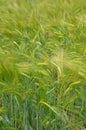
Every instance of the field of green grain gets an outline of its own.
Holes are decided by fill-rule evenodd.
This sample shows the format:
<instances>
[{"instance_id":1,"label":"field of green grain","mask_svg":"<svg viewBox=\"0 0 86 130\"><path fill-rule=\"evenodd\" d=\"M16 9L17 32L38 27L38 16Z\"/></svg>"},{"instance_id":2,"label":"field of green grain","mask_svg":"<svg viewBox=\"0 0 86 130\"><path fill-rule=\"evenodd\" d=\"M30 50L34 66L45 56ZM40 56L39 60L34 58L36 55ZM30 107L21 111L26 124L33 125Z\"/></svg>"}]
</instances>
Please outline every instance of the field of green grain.
<instances>
[{"instance_id":1,"label":"field of green grain","mask_svg":"<svg viewBox=\"0 0 86 130\"><path fill-rule=\"evenodd\" d=\"M86 130L86 0L7 0L0 0L0 130Z\"/></svg>"}]
</instances>

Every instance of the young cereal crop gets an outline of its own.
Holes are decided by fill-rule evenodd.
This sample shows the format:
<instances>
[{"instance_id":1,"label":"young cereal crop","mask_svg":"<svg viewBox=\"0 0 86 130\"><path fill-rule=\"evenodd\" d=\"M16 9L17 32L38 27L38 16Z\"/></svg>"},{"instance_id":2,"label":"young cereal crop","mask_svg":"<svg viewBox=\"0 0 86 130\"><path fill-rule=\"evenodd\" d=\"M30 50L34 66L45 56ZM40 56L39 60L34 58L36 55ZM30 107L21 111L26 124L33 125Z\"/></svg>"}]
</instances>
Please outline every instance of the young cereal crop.
<instances>
[{"instance_id":1,"label":"young cereal crop","mask_svg":"<svg viewBox=\"0 0 86 130\"><path fill-rule=\"evenodd\" d=\"M84 0L21 0L0 0L0 130L86 130L86 1Z\"/></svg>"}]
</instances>

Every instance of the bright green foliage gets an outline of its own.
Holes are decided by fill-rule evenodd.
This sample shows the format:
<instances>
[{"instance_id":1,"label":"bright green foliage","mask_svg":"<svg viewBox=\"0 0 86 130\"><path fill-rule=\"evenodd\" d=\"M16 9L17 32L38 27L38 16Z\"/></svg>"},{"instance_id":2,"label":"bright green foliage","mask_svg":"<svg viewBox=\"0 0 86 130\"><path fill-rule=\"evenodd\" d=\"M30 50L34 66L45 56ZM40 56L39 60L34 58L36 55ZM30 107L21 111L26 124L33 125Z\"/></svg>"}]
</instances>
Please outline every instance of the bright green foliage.
<instances>
[{"instance_id":1,"label":"bright green foliage","mask_svg":"<svg viewBox=\"0 0 86 130\"><path fill-rule=\"evenodd\" d=\"M86 1L84 0L21 0L0 0L0 130L86 130Z\"/></svg>"}]
</instances>

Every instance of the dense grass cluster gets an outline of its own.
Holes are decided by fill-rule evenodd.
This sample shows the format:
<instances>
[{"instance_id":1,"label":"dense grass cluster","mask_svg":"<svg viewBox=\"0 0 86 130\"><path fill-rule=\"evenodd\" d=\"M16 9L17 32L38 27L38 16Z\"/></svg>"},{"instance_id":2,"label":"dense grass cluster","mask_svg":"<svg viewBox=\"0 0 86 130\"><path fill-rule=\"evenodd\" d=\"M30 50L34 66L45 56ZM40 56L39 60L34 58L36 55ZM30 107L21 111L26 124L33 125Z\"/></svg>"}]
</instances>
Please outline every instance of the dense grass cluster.
<instances>
[{"instance_id":1,"label":"dense grass cluster","mask_svg":"<svg viewBox=\"0 0 86 130\"><path fill-rule=\"evenodd\" d=\"M0 130L86 130L86 1L84 0L21 0L0 0Z\"/></svg>"}]
</instances>

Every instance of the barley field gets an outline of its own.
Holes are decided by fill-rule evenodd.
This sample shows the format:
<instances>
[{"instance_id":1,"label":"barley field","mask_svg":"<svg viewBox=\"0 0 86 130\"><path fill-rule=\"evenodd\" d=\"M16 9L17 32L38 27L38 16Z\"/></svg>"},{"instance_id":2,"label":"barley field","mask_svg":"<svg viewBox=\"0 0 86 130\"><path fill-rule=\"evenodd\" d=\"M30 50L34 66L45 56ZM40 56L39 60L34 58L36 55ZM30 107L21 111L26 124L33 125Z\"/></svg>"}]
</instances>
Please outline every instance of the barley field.
<instances>
[{"instance_id":1,"label":"barley field","mask_svg":"<svg viewBox=\"0 0 86 130\"><path fill-rule=\"evenodd\" d=\"M86 0L7 0L0 0L0 130L86 130Z\"/></svg>"}]
</instances>

